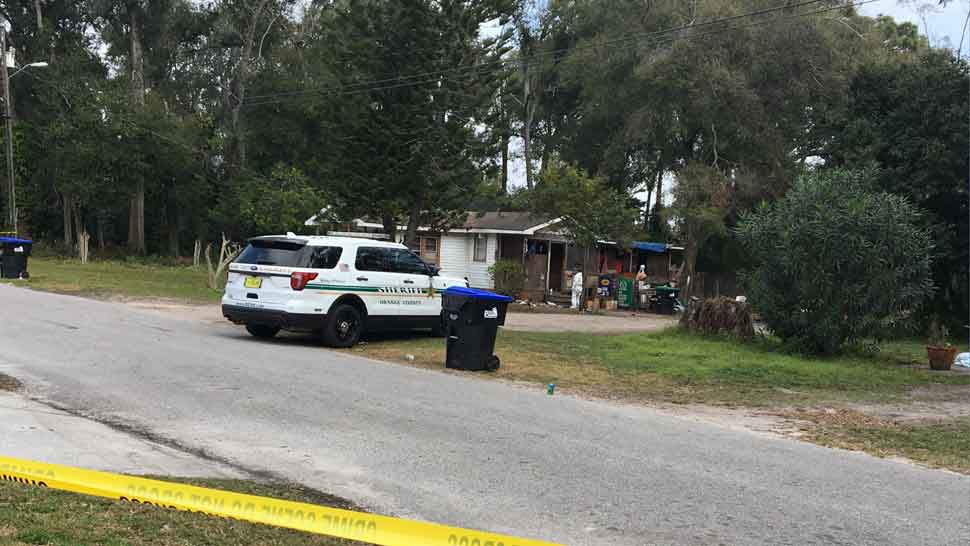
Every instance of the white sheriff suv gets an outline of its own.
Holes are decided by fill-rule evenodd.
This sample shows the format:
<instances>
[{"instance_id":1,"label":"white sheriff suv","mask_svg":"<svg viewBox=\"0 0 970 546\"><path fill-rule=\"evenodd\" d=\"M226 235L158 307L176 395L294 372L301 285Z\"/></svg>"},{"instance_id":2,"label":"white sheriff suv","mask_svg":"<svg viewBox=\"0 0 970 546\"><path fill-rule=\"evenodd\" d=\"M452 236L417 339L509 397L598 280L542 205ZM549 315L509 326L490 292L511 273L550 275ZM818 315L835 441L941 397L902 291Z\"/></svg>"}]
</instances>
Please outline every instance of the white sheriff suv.
<instances>
[{"instance_id":1,"label":"white sheriff suv","mask_svg":"<svg viewBox=\"0 0 970 546\"><path fill-rule=\"evenodd\" d=\"M256 337L271 338L281 330L319 333L327 346L350 347L357 343L363 332L385 329L430 329L441 336L443 325L441 292L451 286L467 286L467 280L439 276L437 267L429 265L402 244L359 238L315 236L298 236L291 233L284 236L268 236L253 238L230 266L222 304L223 315L233 323L244 325L249 333Z\"/></svg>"}]
</instances>

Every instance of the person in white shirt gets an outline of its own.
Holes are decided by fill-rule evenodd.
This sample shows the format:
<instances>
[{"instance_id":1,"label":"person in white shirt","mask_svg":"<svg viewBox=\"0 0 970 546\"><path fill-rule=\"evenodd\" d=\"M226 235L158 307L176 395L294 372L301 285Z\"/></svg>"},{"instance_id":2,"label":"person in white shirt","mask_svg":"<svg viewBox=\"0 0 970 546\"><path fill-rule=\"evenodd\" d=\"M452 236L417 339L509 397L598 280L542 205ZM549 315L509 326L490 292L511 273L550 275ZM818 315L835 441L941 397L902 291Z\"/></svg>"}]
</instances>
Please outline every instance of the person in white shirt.
<instances>
[{"instance_id":1,"label":"person in white shirt","mask_svg":"<svg viewBox=\"0 0 970 546\"><path fill-rule=\"evenodd\" d=\"M576 272L573 277L572 282L572 290L571 309L580 309L581 298L583 290L583 276L581 268L579 264L575 265Z\"/></svg>"}]
</instances>

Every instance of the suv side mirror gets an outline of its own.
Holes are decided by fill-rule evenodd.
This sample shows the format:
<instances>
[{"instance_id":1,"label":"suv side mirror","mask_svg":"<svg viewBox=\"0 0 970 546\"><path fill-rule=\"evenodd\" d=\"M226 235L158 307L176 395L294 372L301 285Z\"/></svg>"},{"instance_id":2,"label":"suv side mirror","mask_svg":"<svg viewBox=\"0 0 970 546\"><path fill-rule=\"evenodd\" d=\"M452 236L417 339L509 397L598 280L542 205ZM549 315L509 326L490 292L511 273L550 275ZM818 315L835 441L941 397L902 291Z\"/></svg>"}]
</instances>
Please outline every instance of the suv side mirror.
<instances>
[{"instance_id":1,"label":"suv side mirror","mask_svg":"<svg viewBox=\"0 0 970 546\"><path fill-rule=\"evenodd\" d=\"M430 276L438 276L440 269L441 268L436 265L428 264L429 277Z\"/></svg>"}]
</instances>

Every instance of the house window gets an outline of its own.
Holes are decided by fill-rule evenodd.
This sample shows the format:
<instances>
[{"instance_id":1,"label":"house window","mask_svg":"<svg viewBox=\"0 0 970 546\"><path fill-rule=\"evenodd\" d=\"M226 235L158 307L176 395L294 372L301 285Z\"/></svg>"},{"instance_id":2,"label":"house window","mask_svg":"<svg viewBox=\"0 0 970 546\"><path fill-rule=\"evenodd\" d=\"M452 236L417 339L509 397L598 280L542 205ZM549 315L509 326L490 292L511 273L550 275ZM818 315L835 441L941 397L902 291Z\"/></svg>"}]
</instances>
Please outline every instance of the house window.
<instances>
[{"instance_id":1,"label":"house window","mask_svg":"<svg viewBox=\"0 0 970 546\"><path fill-rule=\"evenodd\" d=\"M474 247L473 258L475 262L486 262L487 246L487 239L480 235L479 235L474 238Z\"/></svg>"},{"instance_id":2,"label":"house window","mask_svg":"<svg viewBox=\"0 0 970 546\"><path fill-rule=\"evenodd\" d=\"M418 237L417 242L413 249L425 262L433 264L438 264L439 260L439 241L437 237Z\"/></svg>"}]
</instances>

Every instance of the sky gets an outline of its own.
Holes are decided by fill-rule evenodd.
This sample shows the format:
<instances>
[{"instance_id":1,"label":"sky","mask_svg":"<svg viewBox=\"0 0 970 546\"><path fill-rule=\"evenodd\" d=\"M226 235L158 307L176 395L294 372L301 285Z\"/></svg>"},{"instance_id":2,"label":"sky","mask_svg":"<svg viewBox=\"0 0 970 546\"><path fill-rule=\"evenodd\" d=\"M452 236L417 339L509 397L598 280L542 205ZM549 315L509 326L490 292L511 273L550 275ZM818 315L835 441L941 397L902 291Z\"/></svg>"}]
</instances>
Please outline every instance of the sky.
<instances>
[{"instance_id":1,"label":"sky","mask_svg":"<svg viewBox=\"0 0 970 546\"><path fill-rule=\"evenodd\" d=\"M928 36L934 46L956 49L959 45L961 36L970 6L970 0L951 0L946 7L939 7L937 0L877 0L858 9L865 15L874 16L882 14L889 15L898 21L909 21L918 25L921 33ZM970 38L964 38L962 55L967 55L970 51ZM925 8L921 14L920 5Z\"/></svg>"}]
</instances>

